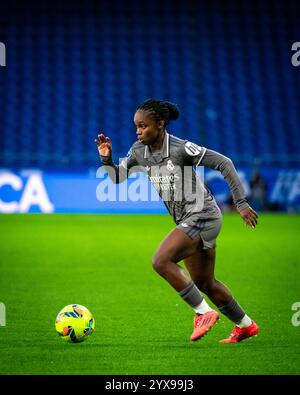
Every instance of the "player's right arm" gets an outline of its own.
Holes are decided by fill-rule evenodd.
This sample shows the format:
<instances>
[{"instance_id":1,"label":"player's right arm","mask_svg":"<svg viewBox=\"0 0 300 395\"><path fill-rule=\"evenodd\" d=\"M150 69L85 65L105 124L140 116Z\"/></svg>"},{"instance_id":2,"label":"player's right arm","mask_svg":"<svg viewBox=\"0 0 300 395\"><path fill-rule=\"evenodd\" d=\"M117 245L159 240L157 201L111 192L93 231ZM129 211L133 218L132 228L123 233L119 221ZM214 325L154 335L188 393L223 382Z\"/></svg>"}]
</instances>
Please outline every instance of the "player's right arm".
<instances>
[{"instance_id":1,"label":"player's right arm","mask_svg":"<svg viewBox=\"0 0 300 395\"><path fill-rule=\"evenodd\" d=\"M122 182L127 178L129 174L129 170L138 164L132 151L130 151L126 159L124 159L119 166L114 163L112 157L112 146L110 138L105 136L101 133L95 141L97 146L101 161L104 167L113 183L118 184Z\"/></svg>"},{"instance_id":2,"label":"player's right arm","mask_svg":"<svg viewBox=\"0 0 300 395\"><path fill-rule=\"evenodd\" d=\"M103 157L112 157L112 145L109 137L105 137L104 134L99 134L97 139L95 139L95 143L97 144L99 155Z\"/></svg>"}]
</instances>

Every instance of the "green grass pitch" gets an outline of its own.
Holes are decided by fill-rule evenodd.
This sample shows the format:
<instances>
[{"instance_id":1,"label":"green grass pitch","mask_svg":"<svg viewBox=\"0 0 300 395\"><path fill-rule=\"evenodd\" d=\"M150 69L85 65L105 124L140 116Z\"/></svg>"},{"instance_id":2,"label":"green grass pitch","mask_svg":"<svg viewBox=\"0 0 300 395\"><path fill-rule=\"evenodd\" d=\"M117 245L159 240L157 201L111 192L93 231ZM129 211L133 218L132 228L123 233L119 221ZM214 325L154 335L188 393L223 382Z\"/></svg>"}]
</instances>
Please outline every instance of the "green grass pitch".
<instances>
[{"instance_id":1,"label":"green grass pitch","mask_svg":"<svg viewBox=\"0 0 300 395\"><path fill-rule=\"evenodd\" d=\"M218 240L216 270L216 277L228 286L238 301L260 326L259 336L237 344L220 344L219 340L228 336L233 326L224 315L207 336L197 342L190 342L189 338L192 331L193 312L167 283L155 273L151 266L151 258L160 242L173 227L172 219L166 215L0 215L0 301L6 305L6 326L0 326L0 374L195 374L300 374L300 326L292 326L292 304L300 301L300 264L299 260L300 216L261 214L257 230L246 228L237 214L225 214L223 220L223 227ZM75 344L66 343L55 333L54 321L58 312L64 305L75 303L87 306L95 316L95 331L86 342Z\"/></svg>"}]
</instances>

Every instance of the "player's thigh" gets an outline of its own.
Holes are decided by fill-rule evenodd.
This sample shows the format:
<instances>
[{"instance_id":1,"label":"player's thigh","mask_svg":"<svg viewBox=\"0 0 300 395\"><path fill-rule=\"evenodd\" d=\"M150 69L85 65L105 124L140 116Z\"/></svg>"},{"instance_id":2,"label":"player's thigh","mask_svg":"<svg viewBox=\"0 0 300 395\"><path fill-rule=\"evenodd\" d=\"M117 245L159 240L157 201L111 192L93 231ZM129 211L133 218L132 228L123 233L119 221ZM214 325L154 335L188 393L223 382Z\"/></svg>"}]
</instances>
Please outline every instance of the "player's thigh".
<instances>
[{"instance_id":1,"label":"player's thigh","mask_svg":"<svg viewBox=\"0 0 300 395\"><path fill-rule=\"evenodd\" d=\"M192 239L186 233L179 229L175 228L167 235L158 248L154 256L154 260L157 259L162 259L166 261L178 262L196 253L202 245L201 237L198 236Z\"/></svg>"},{"instance_id":2,"label":"player's thigh","mask_svg":"<svg viewBox=\"0 0 300 395\"><path fill-rule=\"evenodd\" d=\"M209 249L203 249L199 250L190 256L184 259L184 263L191 276L194 281L200 282L204 282L213 278L214 278L215 262L216 250L214 247Z\"/></svg>"}]
</instances>

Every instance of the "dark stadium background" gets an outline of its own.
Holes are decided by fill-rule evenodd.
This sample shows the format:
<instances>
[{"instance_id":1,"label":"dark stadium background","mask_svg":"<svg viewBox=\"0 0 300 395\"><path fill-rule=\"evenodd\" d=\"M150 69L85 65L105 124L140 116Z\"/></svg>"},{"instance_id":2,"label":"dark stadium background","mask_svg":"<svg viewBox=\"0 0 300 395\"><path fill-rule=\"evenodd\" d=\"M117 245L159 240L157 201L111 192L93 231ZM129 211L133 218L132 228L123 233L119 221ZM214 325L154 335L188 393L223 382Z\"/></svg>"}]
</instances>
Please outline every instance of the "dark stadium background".
<instances>
[{"instance_id":1,"label":"dark stadium background","mask_svg":"<svg viewBox=\"0 0 300 395\"><path fill-rule=\"evenodd\" d=\"M6 45L6 67L0 67L0 106L1 112L0 167L22 179L19 189L2 178L0 193L1 202L17 202L14 208L0 210L5 212L44 211L37 203L22 209L18 206L28 180L28 169L42 170L42 181L52 205L51 212L89 212L116 211L135 212L131 206L106 206L98 202L95 196L96 183L95 176L99 162L94 139L101 130L112 138L115 162L126 155L135 138L133 115L137 105L151 96L177 103L181 111L179 120L168 125L169 132L220 152L230 157L244 176L243 180L250 199L252 174L257 171L263 179L254 181L258 195L265 192L263 201L252 202L257 210L298 211L300 206L300 140L299 136L300 68L292 65L292 44L300 40L299 5L296 1L212 1L208 2L198 1L100 1L30 2L12 1L1 4L0 23L0 41ZM206 181L215 193L220 204L230 203L229 192L224 182L209 176ZM86 186L86 194L79 197L82 181ZM165 212L159 204L152 208L158 212ZM138 205L138 211L147 210L145 205ZM62 186L69 191L67 199Z\"/></svg>"}]
</instances>

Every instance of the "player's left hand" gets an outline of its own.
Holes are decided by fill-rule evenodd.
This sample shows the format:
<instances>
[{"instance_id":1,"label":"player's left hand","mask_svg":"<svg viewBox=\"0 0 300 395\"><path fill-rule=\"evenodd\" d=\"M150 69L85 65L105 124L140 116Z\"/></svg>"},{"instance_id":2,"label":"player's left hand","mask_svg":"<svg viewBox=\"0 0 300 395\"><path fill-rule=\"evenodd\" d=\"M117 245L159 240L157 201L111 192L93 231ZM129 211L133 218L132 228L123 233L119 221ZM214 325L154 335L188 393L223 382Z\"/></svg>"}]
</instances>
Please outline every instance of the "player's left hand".
<instances>
[{"instance_id":1,"label":"player's left hand","mask_svg":"<svg viewBox=\"0 0 300 395\"><path fill-rule=\"evenodd\" d=\"M250 227L255 228L258 222L257 220L258 216L256 212L250 207L246 208L241 211L240 210L240 215L247 226L252 226Z\"/></svg>"}]
</instances>

